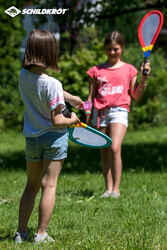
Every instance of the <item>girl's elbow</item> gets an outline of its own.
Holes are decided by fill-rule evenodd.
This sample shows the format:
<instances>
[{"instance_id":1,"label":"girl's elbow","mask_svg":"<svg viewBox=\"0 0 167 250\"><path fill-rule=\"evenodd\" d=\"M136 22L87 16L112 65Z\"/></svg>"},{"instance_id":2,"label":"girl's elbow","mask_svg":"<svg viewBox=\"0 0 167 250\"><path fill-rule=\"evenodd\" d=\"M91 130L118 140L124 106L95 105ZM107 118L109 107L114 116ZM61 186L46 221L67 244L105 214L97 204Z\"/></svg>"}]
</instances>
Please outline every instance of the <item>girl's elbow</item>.
<instances>
[{"instance_id":1,"label":"girl's elbow","mask_svg":"<svg viewBox=\"0 0 167 250\"><path fill-rule=\"evenodd\" d=\"M60 126L60 122L56 119L52 119L51 122L52 120L52 124L55 128L56 127Z\"/></svg>"},{"instance_id":2,"label":"girl's elbow","mask_svg":"<svg viewBox=\"0 0 167 250\"><path fill-rule=\"evenodd\" d=\"M138 101L138 97L134 95L133 98L137 103Z\"/></svg>"},{"instance_id":3,"label":"girl's elbow","mask_svg":"<svg viewBox=\"0 0 167 250\"><path fill-rule=\"evenodd\" d=\"M142 98L142 96L135 96L134 99L136 102L140 102L140 101Z\"/></svg>"},{"instance_id":4,"label":"girl's elbow","mask_svg":"<svg viewBox=\"0 0 167 250\"><path fill-rule=\"evenodd\" d=\"M58 124L53 120L52 121L52 125L53 127L57 127Z\"/></svg>"},{"instance_id":5,"label":"girl's elbow","mask_svg":"<svg viewBox=\"0 0 167 250\"><path fill-rule=\"evenodd\" d=\"M132 91L131 96L133 99L134 100L137 102L140 100L140 97L135 94L137 93L133 92Z\"/></svg>"}]
</instances>

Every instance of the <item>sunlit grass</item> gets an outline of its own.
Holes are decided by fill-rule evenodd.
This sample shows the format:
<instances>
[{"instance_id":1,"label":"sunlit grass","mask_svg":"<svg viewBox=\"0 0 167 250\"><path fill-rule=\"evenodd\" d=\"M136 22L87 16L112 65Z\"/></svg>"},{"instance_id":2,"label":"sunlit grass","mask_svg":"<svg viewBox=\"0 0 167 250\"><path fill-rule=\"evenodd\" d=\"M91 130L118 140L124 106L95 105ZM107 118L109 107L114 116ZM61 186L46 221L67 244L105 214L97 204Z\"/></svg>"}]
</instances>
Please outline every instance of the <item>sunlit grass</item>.
<instances>
[{"instance_id":1,"label":"sunlit grass","mask_svg":"<svg viewBox=\"0 0 167 250\"><path fill-rule=\"evenodd\" d=\"M24 153L24 138L14 132L5 133L1 135L0 148L0 158L2 167L0 169L0 249L26 249L81 250L85 249L96 250L107 250L111 249L120 250L147 250L152 249L159 250L163 250L167 249L167 187L166 189L167 177L166 156L167 128L156 128L144 131L128 132L123 147L123 158L124 168L121 183L121 197L118 199L100 199L99 197L104 190L104 183L101 171L99 151L93 150L88 150L81 147L73 147L72 143L69 150L69 157L65 164L58 182L56 202L55 209L48 230L51 235L56 239L55 243L36 246L32 242L37 224L37 218L39 195L38 195L34 211L29 224L30 232L30 241L18 246L13 242L13 238L17 225L18 209L19 201L26 179Z\"/></svg>"}]
</instances>

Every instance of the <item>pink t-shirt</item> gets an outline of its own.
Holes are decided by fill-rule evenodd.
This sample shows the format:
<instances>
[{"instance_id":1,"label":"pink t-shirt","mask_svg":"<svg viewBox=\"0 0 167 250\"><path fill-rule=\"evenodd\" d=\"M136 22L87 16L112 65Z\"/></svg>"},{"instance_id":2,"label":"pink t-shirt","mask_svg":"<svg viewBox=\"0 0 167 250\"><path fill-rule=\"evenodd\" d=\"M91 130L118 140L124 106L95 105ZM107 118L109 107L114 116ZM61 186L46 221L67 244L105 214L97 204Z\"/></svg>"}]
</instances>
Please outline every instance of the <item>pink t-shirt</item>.
<instances>
[{"instance_id":1,"label":"pink t-shirt","mask_svg":"<svg viewBox=\"0 0 167 250\"><path fill-rule=\"evenodd\" d=\"M119 107L126 108L129 112L130 108L131 99L130 94L130 83L132 79L136 76L138 72L136 68L133 65L125 63L123 65L118 68L108 68L101 64L101 65L94 66L87 71L87 74L92 78L97 80L97 85L96 83L95 89L94 106L97 110L101 110L105 108L114 107Z\"/></svg>"}]
</instances>

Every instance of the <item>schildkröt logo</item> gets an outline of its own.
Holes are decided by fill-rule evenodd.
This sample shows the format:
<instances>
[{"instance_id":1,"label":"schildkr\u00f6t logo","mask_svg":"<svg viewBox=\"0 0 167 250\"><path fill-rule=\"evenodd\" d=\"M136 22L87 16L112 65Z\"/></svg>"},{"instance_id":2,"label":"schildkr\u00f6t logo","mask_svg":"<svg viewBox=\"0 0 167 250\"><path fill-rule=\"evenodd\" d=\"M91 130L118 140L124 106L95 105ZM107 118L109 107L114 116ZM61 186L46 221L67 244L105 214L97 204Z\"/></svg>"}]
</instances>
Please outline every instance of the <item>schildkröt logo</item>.
<instances>
[{"instance_id":1,"label":"schildkr\u00f6t logo","mask_svg":"<svg viewBox=\"0 0 167 250\"><path fill-rule=\"evenodd\" d=\"M6 14L12 17L14 17L21 13L21 14L26 15L24 14L31 15L63 15L70 9L64 9L60 8L56 9L55 8L51 9L47 9L31 8L25 8L22 10L17 9L15 6L13 6L11 7L6 10L5 11Z\"/></svg>"},{"instance_id":2,"label":"schildkr\u00f6t logo","mask_svg":"<svg viewBox=\"0 0 167 250\"><path fill-rule=\"evenodd\" d=\"M6 14L12 17L14 17L21 13L21 11L14 6L12 6L6 10L5 11Z\"/></svg>"}]
</instances>

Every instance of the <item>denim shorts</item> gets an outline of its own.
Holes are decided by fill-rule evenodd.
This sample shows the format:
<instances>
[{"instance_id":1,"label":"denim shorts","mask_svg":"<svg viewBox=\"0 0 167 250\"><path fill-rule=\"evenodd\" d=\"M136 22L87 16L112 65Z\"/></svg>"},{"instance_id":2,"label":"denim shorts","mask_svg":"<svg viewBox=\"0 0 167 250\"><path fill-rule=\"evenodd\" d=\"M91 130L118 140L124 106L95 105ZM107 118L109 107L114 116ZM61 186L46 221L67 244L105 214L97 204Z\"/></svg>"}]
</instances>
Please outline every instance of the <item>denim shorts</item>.
<instances>
[{"instance_id":1,"label":"denim shorts","mask_svg":"<svg viewBox=\"0 0 167 250\"><path fill-rule=\"evenodd\" d=\"M92 123L95 126L97 126L98 121L97 120L99 116L99 126L102 127L106 127L111 123L120 123L124 125L125 125L126 129L128 126L128 110L124 108L119 107L115 107L113 108L107 108L99 112L99 111L94 108L93 112Z\"/></svg>"},{"instance_id":2,"label":"denim shorts","mask_svg":"<svg viewBox=\"0 0 167 250\"><path fill-rule=\"evenodd\" d=\"M43 159L54 160L61 160L67 157L68 141L68 132L62 133L52 132L48 132L38 137L26 137L26 147L25 152L26 160L32 162L37 162Z\"/></svg>"}]
</instances>

